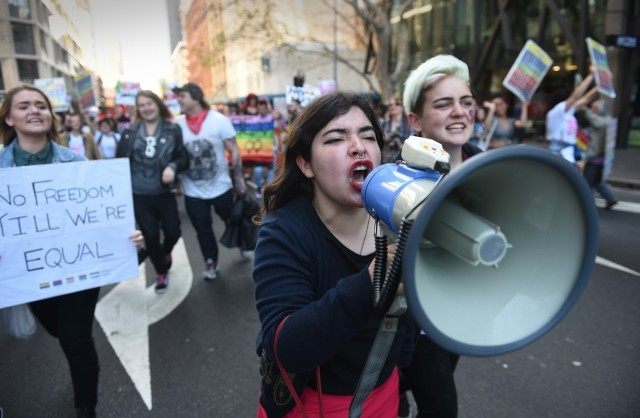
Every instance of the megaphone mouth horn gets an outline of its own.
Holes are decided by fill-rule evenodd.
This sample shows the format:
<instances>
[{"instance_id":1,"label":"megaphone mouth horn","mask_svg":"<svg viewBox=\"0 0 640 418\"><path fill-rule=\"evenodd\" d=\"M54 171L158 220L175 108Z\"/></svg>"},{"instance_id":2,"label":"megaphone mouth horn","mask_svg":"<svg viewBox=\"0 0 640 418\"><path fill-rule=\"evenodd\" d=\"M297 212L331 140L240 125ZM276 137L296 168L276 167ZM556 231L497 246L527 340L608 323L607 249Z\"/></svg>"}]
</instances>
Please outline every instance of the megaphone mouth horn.
<instances>
[{"instance_id":1,"label":"megaphone mouth horn","mask_svg":"<svg viewBox=\"0 0 640 418\"><path fill-rule=\"evenodd\" d=\"M591 191L578 170L561 158L542 149L524 145L520 145L479 153L451 172L434 188L416 213L407 241L402 266L405 294L413 317L430 338L447 349L465 355L485 356L503 354L523 347L539 338L555 326L572 308L586 286L595 261L598 237L598 217ZM449 249L446 244L423 245L439 222L447 223L452 211L450 204L457 205L481 220L468 223L466 214L461 226L451 227L466 230L482 224L484 229L496 227L498 232L486 240L487 245L474 260L465 260L467 244L462 245L459 251ZM457 239L462 243L467 237L451 238L452 232L443 232L444 241Z\"/></svg>"}]
</instances>

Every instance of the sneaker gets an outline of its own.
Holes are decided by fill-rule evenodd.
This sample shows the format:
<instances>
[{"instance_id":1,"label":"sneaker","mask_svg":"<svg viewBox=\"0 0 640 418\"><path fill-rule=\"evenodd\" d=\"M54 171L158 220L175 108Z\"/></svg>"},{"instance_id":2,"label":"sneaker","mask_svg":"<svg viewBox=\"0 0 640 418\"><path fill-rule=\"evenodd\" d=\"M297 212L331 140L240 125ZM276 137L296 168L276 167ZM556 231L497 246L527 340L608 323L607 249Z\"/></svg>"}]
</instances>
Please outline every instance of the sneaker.
<instances>
[{"instance_id":1,"label":"sneaker","mask_svg":"<svg viewBox=\"0 0 640 418\"><path fill-rule=\"evenodd\" d=\"M167 288L168 284L168 278L167 274L158 274L156 278L155 292L159 294L161 294L165 292Z\"/></svg>"},{"instance_id":2,"label":"sneaker","mask_svg":"<svg viewBox=\"0 0 640 418\"><path fill-rule=\"evenodd\" d=\"M607 201L605 208L603 209L608 210L609 210L619 202L617 200Z\"/></svg>"},{"instance_id":3,"label":"sneaker","mask_svg":"<svg viewBox=\"0 0 640 418\"><path fill-rule=\"evenodd\" d=\"M218 276L219 272L213 260L208 259L206 262L207 269L203 272L204 279L207 280L214 280Z\"/></svg>"},{"instance_id":4,"label":"sneaker","mask_svg":"<svg viewBox=\"0 0 640 418\"><path fill-rule=\"evenodd\" d=\"M170 269L172 265L172 257L171 253L167 253L169 254L165 254L164 259L164 261L167 266L167 270L171 270Z\"/></svg>"}]
</instances>

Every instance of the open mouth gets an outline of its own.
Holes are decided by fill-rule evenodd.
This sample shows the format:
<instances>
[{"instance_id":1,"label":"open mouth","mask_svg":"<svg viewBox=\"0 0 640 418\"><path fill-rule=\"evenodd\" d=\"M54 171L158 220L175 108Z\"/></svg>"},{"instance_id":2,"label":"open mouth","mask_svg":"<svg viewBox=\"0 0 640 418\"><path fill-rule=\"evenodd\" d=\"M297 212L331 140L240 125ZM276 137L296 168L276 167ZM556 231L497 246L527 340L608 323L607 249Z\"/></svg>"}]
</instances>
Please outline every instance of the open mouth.
<instances>
[{"instance_id":1,"label":"open mouth","mask_svg":"<svg viewBox=\"0 0 640 418\"><path fill-rule=\"evenodd\" d=\"M451 132L462 132L464 131L466 127L464 124L460 123L455 123L446 127L447 130Z\"/></svg>"},{"instance_id":2,"label":"open mouth","mask_svg":"<svg viewBox=\"0 0 640 418\"><path fill-rule=\"evenodd\" d=\"M373 164L368 160L363 160L355 163L351 166L351 170L350 181L352 187L360 192L363 183L367 175L371 172L373 168Z\"/></svg>"}]
</instances>

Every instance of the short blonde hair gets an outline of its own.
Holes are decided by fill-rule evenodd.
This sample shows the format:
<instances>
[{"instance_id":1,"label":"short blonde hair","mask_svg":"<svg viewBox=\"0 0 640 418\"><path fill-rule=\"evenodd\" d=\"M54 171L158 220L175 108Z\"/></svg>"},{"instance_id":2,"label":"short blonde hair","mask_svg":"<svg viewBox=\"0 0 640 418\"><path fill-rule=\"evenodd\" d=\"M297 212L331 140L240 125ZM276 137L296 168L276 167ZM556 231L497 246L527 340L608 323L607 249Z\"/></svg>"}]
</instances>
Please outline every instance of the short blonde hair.
<instances>
[{"instance_id":1,"label":"short blonde hair","mask_svg":"<svg viewBox=\"0 0 640 418\"><path fill-rule=\"evenodd\" d=\"M404 85L403 101L406 112L419 113L422 107L423 99L422 93L431 87L444 77L451 76L461 77L468 85L470 83L469 72L467 64L452 55L437 55L427 60L411 72Z\"/></svg>"}]
</instances>

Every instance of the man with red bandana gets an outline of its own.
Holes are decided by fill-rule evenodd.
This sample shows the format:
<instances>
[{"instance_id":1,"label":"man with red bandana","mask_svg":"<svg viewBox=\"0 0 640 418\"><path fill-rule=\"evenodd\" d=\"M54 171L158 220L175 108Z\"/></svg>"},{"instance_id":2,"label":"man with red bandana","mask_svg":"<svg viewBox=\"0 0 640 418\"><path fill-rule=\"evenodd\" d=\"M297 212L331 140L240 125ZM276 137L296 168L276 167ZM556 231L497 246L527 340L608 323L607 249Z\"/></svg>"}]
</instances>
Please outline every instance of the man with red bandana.
<instances>
[{"instance_id":1,"label":"man with red bandana","mask_svg":"<svg viewBox=\"0 0 640 418\"><path fill-rule=\"evenodd\" d=\"M174 88L183 114L176 122L182 129L184 143L189 156L189 167L180 177L185 197L185 207L189 217L196 230L200 248L206 264L206 268L203 273L205 280L214 280L218 275L218 248L212 225L211 205L225 223L231 214L234 201L233 188L238 195L244 195L246 188L243 177L240 155L235 136L235 131L230 120L220 113L210 108L209 104L205 101L202 89L194 83L188 83L183 86ZM231 154L233 182L229 172L229 166L225 154L225 150Z\"/></svg>"}]
</instances>

